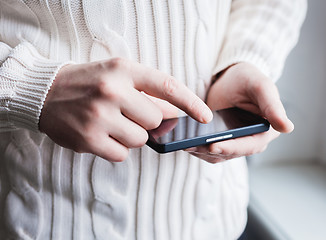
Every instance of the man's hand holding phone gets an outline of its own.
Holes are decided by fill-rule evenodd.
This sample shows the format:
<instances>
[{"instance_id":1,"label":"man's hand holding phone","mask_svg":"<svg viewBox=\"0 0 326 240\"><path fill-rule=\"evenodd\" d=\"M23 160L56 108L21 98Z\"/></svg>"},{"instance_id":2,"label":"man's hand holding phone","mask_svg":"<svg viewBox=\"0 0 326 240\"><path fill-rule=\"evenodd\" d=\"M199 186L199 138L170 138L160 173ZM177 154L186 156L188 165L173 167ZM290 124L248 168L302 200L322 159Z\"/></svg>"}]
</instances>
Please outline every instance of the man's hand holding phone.
<instances>
[{"instance_id":1,"label":"man's hand holding phone","mask_svg":"<svg viewBox=\"0 0 326 240\"><path fill-rule=\"evenodd\" d=\"M213 83L208 92L207 99L207 104L212 110L216 110L235 106L260 115L266 118L271 124L272 128L266 132L249 136L192 148L186 150L190 153L207 161L213 163L242 156L248 156L263 151L272 140L278 137L280 133L289 133L294 129L293 124L288 118L281 102L277 88L272 80L267 77L254 66L247 63L239 63L230 67L221 74L217 80Z\"/></svg>"},{"instance_id":2,"label":"man's hand holding phone","mask_svg":"<svg viewBox=\"0 0 326 240\"><path fill-rule=\"evenodd\" d=\"M205 123L211 121L212 113L205 103L185 86L170 76L159 71L128 60L118 58L105 61L84 64L68 65L62 68L58 74L45 101L40 118L40 130L44 132L55 142L60 145L75 150L73 151L92 153L112 162L122 161L127 157L129 148L141 147L145 144L148 138L147 130L157 127L163 118L171 118L175 113L175 106L183 110L196 120ZM260 152L265 149L269 142L278 136L280 132L289 132L293 131L293 125L287 117L274 83L253 66L246 63L239 63L227 69L215 82L209 90L207 97L207 104L213 110L221 109L236 106L266 117L274 129L269 130L268 132L192 148L186 151L200 158L213 163L241 156L245 156ZM148 97L144 93L157 98Z\"/></svg>"},{"instance_id":3,"label":"man's hand holding phone","mask_svg":"<svg viewBox=\"0 0 326 240\"><path fill-rule=\"evenodd\" d=\"M44 103L39 122L40 130L48 135L53 141L62 146L78 152L92 153L112 162L122 161L126 159L129 149L143 146L148 138L147 130L157 127L164 117L163 113L171 114L175 109L161 111L159 106L172 107L168 104L154 103L144 93L167 101L186 112L195 119L203 123L208 122L212 119L212 112L202 100L181 83L172 77L159 71L125 59L116 58L105 61L82 64L67 65L60 70L56 77Z\"/></svg>"}]
</instances>

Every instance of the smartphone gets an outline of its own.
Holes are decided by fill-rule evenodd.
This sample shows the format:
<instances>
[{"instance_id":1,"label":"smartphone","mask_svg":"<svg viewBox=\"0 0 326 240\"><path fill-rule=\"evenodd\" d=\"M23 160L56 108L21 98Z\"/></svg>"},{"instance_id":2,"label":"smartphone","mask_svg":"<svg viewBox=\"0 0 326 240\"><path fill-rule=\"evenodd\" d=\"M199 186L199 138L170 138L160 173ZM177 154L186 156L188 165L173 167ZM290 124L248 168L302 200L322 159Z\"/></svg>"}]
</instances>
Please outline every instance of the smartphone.
<instances>
[{"instance_id":1,"label":"smartphone","mask_svg":"<svg viewBox=\"0 0 326 240\"><path fill-rule=\"evenodd\" d=\"M232 108L224 109L213 112L214 117L210 123L206 124L201 123L188 116L163 120L159 127L148 131L149 138L146 144L159 153L166 153L193 147L245 136L264 132L269 130L270 126L269 122L260 116L236 107Z\"/></svg>"}]
</instances>

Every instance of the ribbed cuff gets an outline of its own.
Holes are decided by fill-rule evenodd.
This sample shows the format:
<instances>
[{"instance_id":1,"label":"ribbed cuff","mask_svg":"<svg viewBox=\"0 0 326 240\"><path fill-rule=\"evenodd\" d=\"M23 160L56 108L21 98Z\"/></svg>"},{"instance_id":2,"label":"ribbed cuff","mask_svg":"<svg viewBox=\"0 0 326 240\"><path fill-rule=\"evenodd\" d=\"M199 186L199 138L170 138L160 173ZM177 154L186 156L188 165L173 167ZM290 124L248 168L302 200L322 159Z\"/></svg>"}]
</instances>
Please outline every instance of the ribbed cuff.
<instances>
[{"instance_id":1,"label":"ribbed cuff","mask_svg":"<svg viewBox=\"0 0 326 240\"><path fill-rule=\"evenodd\" d=\"M69 63L65 62L58 62L52 61L41 56L31 44L27 43L23 43L14 48L13 50L1 67L0 75L1 81L6 82L9 87L6 91L7 95L4 100L5 102L5 111L1 111L0 114L6 113L6 121L0 128L7 128L12 129L19 128L23 128L35 131L39 130L38 124L42 108L47 94L60 68ZM4 118L4 116L0 116L0 120Z\"/></svg>"},{"instance_id":2,"label":"ribbed cuff","mask_svg":"<svg viewBox=\"0 0 326 240\"><path fill-rule=\"evenodd\" d=\"M225 69L230 66L238 63L243 62L249 63L255 66L263 73L267 76L273 79L275 78L272 73L265 59L264 59L259 55L256 53L244 50L234 49L228 51L224 50L221 55L220 55L216 66L213 70L213 74L217 74Z\"/></svg>"}]
</instances>

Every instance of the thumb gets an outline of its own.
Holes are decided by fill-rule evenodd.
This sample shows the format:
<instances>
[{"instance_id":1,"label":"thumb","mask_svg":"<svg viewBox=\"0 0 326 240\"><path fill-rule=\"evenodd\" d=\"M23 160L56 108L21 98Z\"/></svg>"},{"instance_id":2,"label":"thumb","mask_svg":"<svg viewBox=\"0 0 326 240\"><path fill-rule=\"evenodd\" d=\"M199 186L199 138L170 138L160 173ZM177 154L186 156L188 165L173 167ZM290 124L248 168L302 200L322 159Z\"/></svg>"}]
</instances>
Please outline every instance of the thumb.
<instances>
[{"instance_id":1,"label":"thumb","mask_svg":"<svg viewBox=\"0 0 326 240\"><path fill-rule=\"evenodd\" d=\"M267 119L275 130L280 131L278 132L288 133L292 132L294 128L294 124L292 122L287 116L283 106L281 102L277 103L279 104L270 105L264 109L263 114Z\"/></svg>"},{"instance_id":2,"label":"thumb","mask_svg":"<svg viewBox=\"0 0 326 240\"><path fill-rule=\"evenodd\" d=\"M293 123L288 119L286 112L282 103L280 99L278 91L276 85L270 80L265 81L260 81L261 86L255 92L255 96L257 104L258 105L263 116L267 118L267 119L275 130L285 133L289 133L293 131L294 127Z\"/></svg>"}]
</instances>

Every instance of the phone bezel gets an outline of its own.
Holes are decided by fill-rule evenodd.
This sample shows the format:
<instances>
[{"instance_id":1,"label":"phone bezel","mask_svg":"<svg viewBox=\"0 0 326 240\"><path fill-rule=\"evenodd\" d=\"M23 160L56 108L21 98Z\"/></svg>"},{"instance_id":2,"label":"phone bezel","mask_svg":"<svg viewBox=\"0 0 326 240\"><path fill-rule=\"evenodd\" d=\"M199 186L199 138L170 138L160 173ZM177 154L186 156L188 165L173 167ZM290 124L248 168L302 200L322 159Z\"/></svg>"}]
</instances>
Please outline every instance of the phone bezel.
<instances>
[{"instance_id":1,"label":"phone bezel","mask_svg":"<svg viewBox=\"0 0 326 240\"><path fill-rule=\"evenodd\" d=\"M242 137L255 134L264 132L269 130L271 124L267 120L257 115L250 113L260 119L260 123L253 124L248 126L231 129L225 131L189 138L184 139L170 142L166 143L159 143L153 138L149 131L149 138L146 144L153 149L159 153L166 153L185 149L197 146L209 144L216 142ZM227 111L229 109L223 109L223 111ZM228 108L231 110L237 108ZM243 112L245 110L239 109Z\"/></svg>"}]
</instances>

